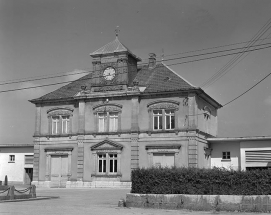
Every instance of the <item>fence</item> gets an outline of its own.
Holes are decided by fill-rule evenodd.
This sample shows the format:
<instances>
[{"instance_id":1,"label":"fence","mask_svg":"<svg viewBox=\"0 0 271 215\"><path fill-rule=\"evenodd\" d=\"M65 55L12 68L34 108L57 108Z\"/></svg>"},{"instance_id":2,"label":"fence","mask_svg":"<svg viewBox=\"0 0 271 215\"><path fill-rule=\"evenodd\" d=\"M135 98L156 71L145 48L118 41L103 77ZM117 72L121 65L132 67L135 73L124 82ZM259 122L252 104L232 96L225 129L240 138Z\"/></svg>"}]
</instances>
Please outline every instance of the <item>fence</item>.
<instances>
[{"instance_id":1,"label":"fence","mask_svg":"<svg viewBox=\"0 0 271 215\"><path fill-rule=\"evenodd\" d=\"M31 186L25 189L22 190L18 190L14 187L16 186L0 186L0 201L6 200L10 200L23 199L36 198L36 187L35 185L31 185Z\"/></svg>"}]
</instances>

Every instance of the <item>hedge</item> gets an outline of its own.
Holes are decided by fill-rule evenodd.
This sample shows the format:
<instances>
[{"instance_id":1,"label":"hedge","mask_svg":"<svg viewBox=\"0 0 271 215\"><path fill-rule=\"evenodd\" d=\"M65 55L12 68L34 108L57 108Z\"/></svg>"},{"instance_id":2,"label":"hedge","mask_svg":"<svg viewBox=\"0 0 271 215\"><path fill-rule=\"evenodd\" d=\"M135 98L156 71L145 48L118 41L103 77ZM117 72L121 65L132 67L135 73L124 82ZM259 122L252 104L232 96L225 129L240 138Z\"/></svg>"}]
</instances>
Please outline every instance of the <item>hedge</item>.
<instances>
[{"instance_id":1,"label":"hedge","mask_svg":"<svg viewBox=\"0 0 271 215\"><path fill-rule=\"evenodd\" d=\"M222 168L205 169L193 168L152 168L148 169L139 169L133 170L131 176L132 186L131 193L152 194L181 194L214 195L271 195L271 170L265 169L267 170L240 171L229 170Z\"/></svg>"}]
</instances>

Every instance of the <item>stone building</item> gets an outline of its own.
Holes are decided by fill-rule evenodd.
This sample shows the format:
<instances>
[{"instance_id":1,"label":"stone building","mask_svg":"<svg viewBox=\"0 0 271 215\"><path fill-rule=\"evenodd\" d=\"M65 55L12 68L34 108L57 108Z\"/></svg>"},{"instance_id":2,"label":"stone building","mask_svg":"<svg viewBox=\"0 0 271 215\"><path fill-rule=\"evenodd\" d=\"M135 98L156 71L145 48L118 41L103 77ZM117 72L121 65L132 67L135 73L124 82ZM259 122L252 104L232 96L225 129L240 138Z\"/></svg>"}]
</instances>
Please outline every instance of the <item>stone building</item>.
<instances>
[{"instance_id":1,"label":"stone building","mask_svg":"<svg viewBox=\"0 0 271 215\"><path fill-rule=\"evenodd\" d=\"M195 87L163 63L156 63L156 54L150 54L148 65L140 64L141 59L135 55L125 46L117 38L89 55L92 57L93 71L81 78L46 95L29 101L36 105L36 121L34 137L34 162L33 185L49 187L130 187L131 171L136 168L157 166L196 167L211 168L210 151L206 138L217 136L217 110L222 106L200 88Z\"/></svg>"}]
</instances>

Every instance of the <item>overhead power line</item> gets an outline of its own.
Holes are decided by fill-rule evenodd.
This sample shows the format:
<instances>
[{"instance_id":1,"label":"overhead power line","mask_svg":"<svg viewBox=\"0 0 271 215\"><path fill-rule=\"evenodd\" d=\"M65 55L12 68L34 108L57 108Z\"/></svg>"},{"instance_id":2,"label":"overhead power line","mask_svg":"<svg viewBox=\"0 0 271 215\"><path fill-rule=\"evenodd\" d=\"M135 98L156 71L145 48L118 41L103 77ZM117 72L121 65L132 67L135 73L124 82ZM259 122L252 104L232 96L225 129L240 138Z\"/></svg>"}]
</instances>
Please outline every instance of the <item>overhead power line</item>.
<instances>
[{"instance_id":1,"label":"overhead power line","mask_svg":"<svg viewBox=\"0 0 271 215\"><path fill-rule=\"evenodd\" d=\"M232 55L244 52L247 52L260 50L268 48L271 48L271 46L265 46L267 47L263 47L251 50L246 50L241 52L237 52L220 55L203 58L194 60L186 61L178 63L175 63L169 64L166 66L170 66L175 65L188 63L200 61L210 59ZM76 81L78 81L76 80L72 81L60 82L57 83L41 85L30 87L21 88L6 90L0 91L0 93L15 91L23 90L28 89L43 87L48 86L63 84L70 83ZM98 77L91 77L93 78L89 78L83 79L84 78L78 79L79 80L86 80L96 78ZM100 77L105 77L103 76L97 76ZM118 73L121 74L123 73ZM126 71L125 73L127 73Z\"/></svg>"},{"instance_id":2,"label":"overhead power line","mask_svg":"<svg viewBox=\"0 0 271 215\"><path fill-rule=\"evenodd\" d=\"M57 75L55 76L43 77L31 79L24 80L20 80L3 83L0 83L0 87L2 85L7 85L11 84L27 82L32 81L43 80L55 78L68 76L81 74L93 72L94 71L80 71L82 72L78 72L70 74ZM234 49L229 49L217 51L204 53L200 54L186 56L175 58L171 58L163 60L163 62L166 61L170 61L184 59L189 58L202 56L207 55L215 54L219 53L232 51L240 49L244 49L242 48L232 48ZM266 43L264 44L256 45L252 47L256 47L267 45L271 45L271 43ZM141 66L148 65L148 63L144 63L146 64L141 64ZM118 67L118 68L122 68L123 67ZM158 61L156 62L160 62L162 61ZM253 48L251 47L249 47L249 48ZM122 66L124 67L126 66Z\"/></svg>"},{"instance_id":3,"label":"overhead power line","mask_svg":"<svg viewBox=\"0 0 271 215\"><path fill-rule=\"evenodd\" d=\"M55 78L60 77L68 76L80 74L91 72L92 71L81 71L83 72L78 72L74 73L66 74L66 72L63 72L45 75L34 76L26 78L16 79L7 80L3 81L0 81L0 85L4 85L17 83L24 82L40 80L47 79ZM249 41L243 41L245 42L241 42L224 45L207 48L196 50L189 51L180 53L165 55L163 56L170 56L179 55L196 52L200 52L201 51L215 49L230 46L246 43ZM255 40L253 41L261 41L269 39L271 39L271 37L267 37L267 38ZM141 63L143 64L138 64L138 66L142 66L148 64L146 63ZM148 58L146 59L141 59L144 60L148 60ZM81 69L84 70L88 70L86 69ZM164 60L162 61L166 61L168 60ZM62 74L64 75L59 75ZM54 76L49 76L52 75ZM264 45L263 43L262 45ZM241 49L240 47L239 49Z\"/></svg>"},{"instance_id":4,"label":"overhead power line","mask_svg":"<svg viewBox=\"0 0 271 215\"><path fill-rule=\"evenodd\" d=\"M243 56L244 53L239 53L241 54L236 55L219 70L200 86L200 87L204 87L209 86L215 82L220 78L226 74L228 72L249 54L245 55L240 61L239 59ZM244 49L245 50L249 48L258 41L260 40L259 38L265 34L270 28L271 26L269 26L271 22L271 19L269 19L265 24L256 34L248 43L249 44L245 47L243 47ZM237 62L238 59L239 61Z\"/></svg>"},{"instance_id":5,"label":"overhead power line","mask_svg":"<svg viewBox=\"0 0 271 215\"><path fill-rule=\"evenodd\" d=\"M262 79L255 84L243 93L230 101L223 105L223 107L224 107L229 104L236 100L248 92L263 81L264 80L271 75L271 73L270 73L267 75Z\"/></svg>"},{"instance_id":6,"label":"overhead power line","mask_svg":"<svg viewBox=\"0 0 271 215\"><path fill-rule=\"evenodd\" d=\"M218 46L207 48L200 49L191 51L184 52L172 54L166 55L163 56L165 57L177 55L180 55L190 53L203 51L213 49L221 48L230 46L242 44L250 42L251 40L250 41L246 41L235 43L224 45ZM261 41L266 40L271 38L271 37L268 37L263 39L253 40L254 41Z\"/></svg>"}]
</instances>

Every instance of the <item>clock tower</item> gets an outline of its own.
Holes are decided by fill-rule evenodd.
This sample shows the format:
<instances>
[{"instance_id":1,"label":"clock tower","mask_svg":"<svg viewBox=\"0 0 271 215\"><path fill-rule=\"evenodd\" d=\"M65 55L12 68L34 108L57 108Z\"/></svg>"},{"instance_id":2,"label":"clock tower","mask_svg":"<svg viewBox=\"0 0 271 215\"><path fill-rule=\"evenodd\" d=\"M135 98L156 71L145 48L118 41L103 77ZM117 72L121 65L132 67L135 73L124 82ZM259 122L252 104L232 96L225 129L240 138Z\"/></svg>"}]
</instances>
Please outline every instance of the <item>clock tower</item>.
<instances>
[{"instance_id":1,"label":"clock tower","mask_svg":"<svg viewBox=\"0 0 271 215\"><path fill-rule=\"evenodd\" d=\"M135 55L124 45L119 41L118 36L118 31L116 31L116 39L90 54L93 59L92 62L93 66L93 70L91 78L91 87L94 88L94 91L98 91L104 86L114 86L125 87L132 86L132 82L137 74L137 62L142 60Z\"/></svg>"}]
</instances>

